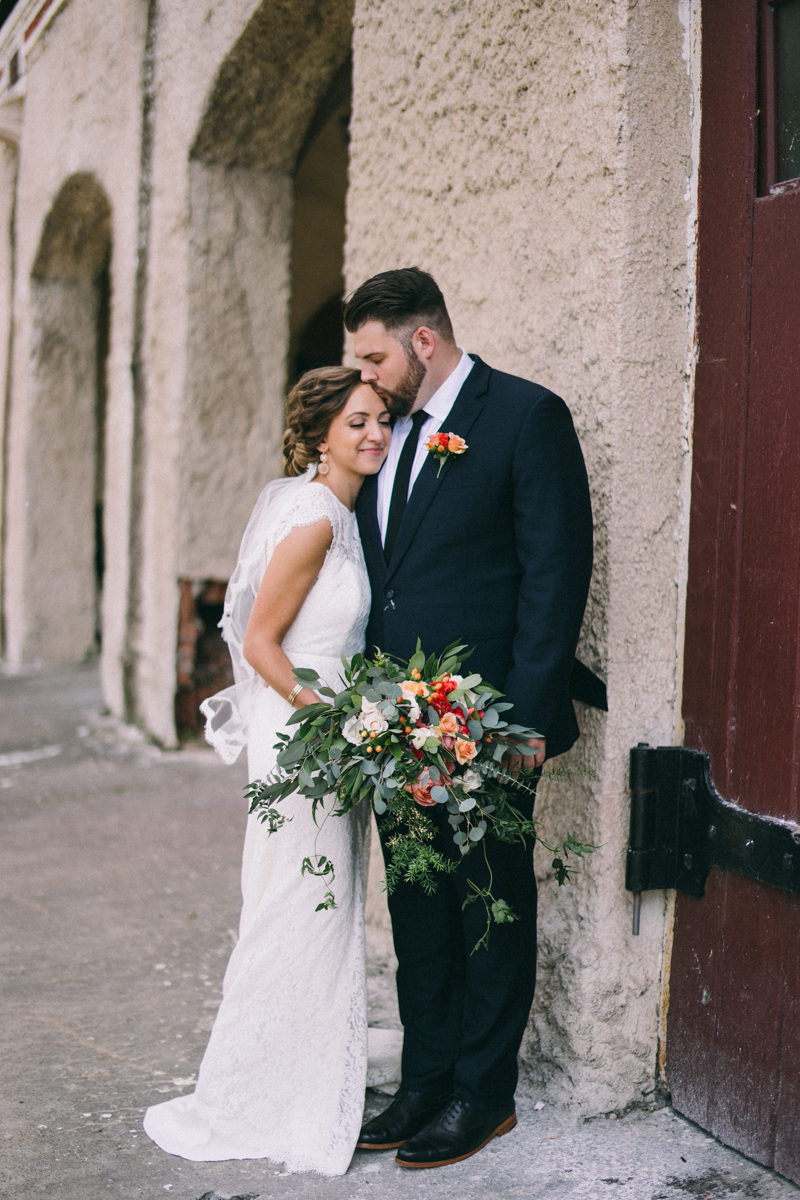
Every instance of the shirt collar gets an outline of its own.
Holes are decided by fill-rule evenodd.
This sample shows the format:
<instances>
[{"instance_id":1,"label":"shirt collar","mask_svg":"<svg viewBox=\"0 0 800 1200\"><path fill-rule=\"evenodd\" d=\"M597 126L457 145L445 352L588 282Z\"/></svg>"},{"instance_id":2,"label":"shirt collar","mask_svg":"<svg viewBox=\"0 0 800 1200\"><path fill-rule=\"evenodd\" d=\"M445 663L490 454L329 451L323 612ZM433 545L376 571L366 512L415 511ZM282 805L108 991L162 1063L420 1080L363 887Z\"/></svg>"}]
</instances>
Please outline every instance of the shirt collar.
<instances>
[{"instance_id":1,"label":"shirt collar","mask_svg":"<svg viewBox=\"0 0 800 1200\"><path fill-rule=\"evenodd\" d=\"M459 363L448 377L426 403L424 408L430 417L441 424L447 417L454 403L457 396L474 365L473 361L462 348L458 347L461 352L461 357Z\"/></svg>"}]
</instances>

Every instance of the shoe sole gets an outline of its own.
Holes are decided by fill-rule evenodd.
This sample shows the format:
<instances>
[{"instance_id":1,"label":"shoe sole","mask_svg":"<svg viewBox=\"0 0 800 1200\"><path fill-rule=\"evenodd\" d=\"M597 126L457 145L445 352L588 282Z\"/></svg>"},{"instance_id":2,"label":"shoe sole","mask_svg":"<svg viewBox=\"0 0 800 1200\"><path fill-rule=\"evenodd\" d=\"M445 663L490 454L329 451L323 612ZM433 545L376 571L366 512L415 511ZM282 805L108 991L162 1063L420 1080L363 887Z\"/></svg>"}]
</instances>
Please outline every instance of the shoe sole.
<instances>
[{"instance_id":1,"label":"shoe sole","mask_svg":"<svg viewBox=\"0 0 800 1200\"><path fill-rule=\"evenodd\" d=\"M486 1146L493 1138L503 1136L515 1127L517 1123L516 1113L513 1113L492 1132L482 1143L467 1153L456 1157L433 1162L408 1162L395 1157L396 1164L406 1168L434 1168L453 1164L469 1158L476 1154Z\"/></svg>"},{"instance_id":2,"label":"shoe sole","mask_svg":"<svg viewBox=\"0 0 800 1200\"><path fill-rule=\"evenodd\" d=\"M403 1145L406 1138L402 1141L398 1141L391 1143L378 1144L358 1142L356 1144L356 1149L365 1150L383 1150L396 1149Z\"/></svg>"}]
</instances>

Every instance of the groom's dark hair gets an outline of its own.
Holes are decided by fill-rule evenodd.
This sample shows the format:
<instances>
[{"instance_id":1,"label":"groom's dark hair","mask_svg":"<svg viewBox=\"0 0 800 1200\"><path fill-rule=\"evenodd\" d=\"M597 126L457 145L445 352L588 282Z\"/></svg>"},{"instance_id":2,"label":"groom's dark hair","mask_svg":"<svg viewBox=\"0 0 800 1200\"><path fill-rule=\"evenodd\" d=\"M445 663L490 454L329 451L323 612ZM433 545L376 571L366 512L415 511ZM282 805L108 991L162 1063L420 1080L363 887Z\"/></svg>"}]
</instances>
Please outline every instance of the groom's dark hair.
<instances>
[{"instance_id":1,"label":"groom's dark hair","mask_svg":"<svg viewBox=\"0 0 800 1200\"><path fill-rule=\"evenodd\" d=\"M370 320L380 321L388 332L407 331L425 324L447 341L454 342L454 334L442 293L433 276L415 266L383 272L371 277L346 298L343 305L344 325L349 332L355 332Z\"/></svg>"}]
</instances>

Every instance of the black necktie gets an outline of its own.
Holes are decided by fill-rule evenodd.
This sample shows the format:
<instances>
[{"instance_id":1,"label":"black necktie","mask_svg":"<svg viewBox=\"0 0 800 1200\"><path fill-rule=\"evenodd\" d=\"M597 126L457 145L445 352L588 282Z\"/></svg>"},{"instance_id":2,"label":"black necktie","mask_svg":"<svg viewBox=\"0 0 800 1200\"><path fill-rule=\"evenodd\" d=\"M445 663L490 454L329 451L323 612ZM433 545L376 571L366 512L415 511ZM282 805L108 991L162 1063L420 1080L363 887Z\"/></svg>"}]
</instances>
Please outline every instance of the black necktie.
<instances>
[{"instance_id":1,"label":"black necktie","mask_svg":"<svg viewBox=\"0 0 800 1200\"><path fill-rule=\"evenodd\" d=\"M421 426L428 420L430 415L423 409L414 413L412 417L412 427L409 431L402 449L397 466L392 492L384 546L384 553L387 564L390 560L407 504L412 467L417 448Z\"/></svg>"}]
</instances>

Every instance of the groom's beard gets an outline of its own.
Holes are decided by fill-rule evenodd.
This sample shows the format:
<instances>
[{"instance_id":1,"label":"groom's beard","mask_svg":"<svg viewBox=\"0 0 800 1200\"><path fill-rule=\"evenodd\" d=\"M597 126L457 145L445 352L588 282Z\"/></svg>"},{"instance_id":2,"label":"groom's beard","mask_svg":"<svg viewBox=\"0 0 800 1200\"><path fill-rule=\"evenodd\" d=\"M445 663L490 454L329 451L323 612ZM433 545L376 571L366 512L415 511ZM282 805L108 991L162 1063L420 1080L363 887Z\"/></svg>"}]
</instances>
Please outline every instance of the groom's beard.
<instances>
[{"instance_id":1,"label":"groom's beard","mask_svg":"<svg viewBox=\"0 0 800 1200\"><path fill-rule=\"evenodd\" d=\"M423 380L426 374L426 366L414 355L412 350L406 349L407 370L394 391L388 391L384 389L374 388L377 393L385 402L392 416L401 417L407 416L412 412Z\"/></svg>"}]
</instances>

